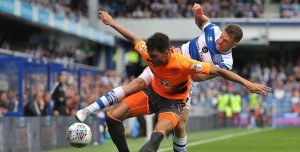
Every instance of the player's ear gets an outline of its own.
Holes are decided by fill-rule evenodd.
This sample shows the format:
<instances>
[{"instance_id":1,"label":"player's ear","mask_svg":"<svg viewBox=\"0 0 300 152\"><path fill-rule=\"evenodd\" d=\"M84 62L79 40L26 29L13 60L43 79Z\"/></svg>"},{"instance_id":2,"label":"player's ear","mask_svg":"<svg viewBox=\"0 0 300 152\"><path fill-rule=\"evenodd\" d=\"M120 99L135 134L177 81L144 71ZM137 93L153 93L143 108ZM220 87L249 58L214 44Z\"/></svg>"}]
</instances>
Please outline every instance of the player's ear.
<instances>
[{"instance_id":1,"label":"player's ear","mask_svg":"<svg viewBox=\"0 0 300 152\"><path fill-rule=\"evenodd\" d=\"M170 50L166 50L164 54L165 55L167 56L170 52Z\"/></svg>"},{"instance_id":2,"label":"player's ear","mask_svg":"<svg viewBox=\"0 0 300 152\"><path fill-rule=\"evenodd\" d=\"M232 48L236 48L238 45L238 43L234 43Z\"/></svg>"}]
</instances>

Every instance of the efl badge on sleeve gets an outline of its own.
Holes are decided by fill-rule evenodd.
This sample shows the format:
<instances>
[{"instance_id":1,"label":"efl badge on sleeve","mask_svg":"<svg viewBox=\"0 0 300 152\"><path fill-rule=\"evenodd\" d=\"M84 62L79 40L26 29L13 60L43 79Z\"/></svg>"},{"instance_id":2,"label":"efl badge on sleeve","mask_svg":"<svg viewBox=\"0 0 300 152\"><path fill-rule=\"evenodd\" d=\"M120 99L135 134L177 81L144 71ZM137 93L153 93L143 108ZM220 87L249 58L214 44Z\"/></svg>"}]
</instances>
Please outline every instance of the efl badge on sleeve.
<instances>
[{"instance_id":1,"label":"efl badge on sleeve","mask_svg":"<svg viewBox=\"0 0 300 152\"><path fill-rule=\"evenodd\" d=\"M194 64L193 69L196 70L201 71L202 69L202 65L195 63Z\"/></svg>"}]
</instances>

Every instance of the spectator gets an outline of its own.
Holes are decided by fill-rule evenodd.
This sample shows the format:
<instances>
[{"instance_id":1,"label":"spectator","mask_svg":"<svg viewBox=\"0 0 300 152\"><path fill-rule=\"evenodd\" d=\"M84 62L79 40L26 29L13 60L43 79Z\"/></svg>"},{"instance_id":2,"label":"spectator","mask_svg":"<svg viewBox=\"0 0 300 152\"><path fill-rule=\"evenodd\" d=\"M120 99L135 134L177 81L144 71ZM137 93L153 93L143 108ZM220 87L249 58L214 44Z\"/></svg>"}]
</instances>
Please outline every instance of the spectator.
<instances>
[{"instance_id":1,"label":"spectator","mask_svg":"<svg viewBox=\"0 0 300 152\"><path fill-rule=\"evenodd\" d=\"M45 103L45 107L43 111L42 110L43 115L53 115L53 104L54 104L52 99L51 98L51 94L50 92L46 92L46 94L45 92L43 96L43 100Z\"/></svg>"},{"instance_id":2,"label":"spectator","mask_svg":"<svg viewBox=\"0 0 300 152\"><path fill-rule=\"evenodd\" d=\"M34 95L34 100L30 102L27 103L24 110L24 115L27 116L41 116L43 115L43 111L45 108L45 104L42 98L42 94L38 92L37 91Z\"/></svg>"},{"instance_id":3,"label":"spectator","mask_svg":"<svg viewBox=\"0 0 300 152\"><path fill-rule=\"evenodd\" d=\"M257 94L253 93L250 93L249 98L249 103L248 107L249 105L248 121L248 128L256 128L256 121L259 114L260 106L261 106L260 101Z\"/></svg>"},{"instance_id":4,"label":"spectator","mask_svg":"<svg viewBox=\"0 0 300 152\"><path fill-rule=\"evenodd\" d=\"M73 97L66 97L66 109L65 114L69 116L75 116L77 109L78 111L78 106L76 102L74 102Z\"/></svg>"},{"instance_id":5,"label":"spectator","mask_svg":"<svg viewBox=\"0 0 300 152\"><path fill-rule=\"evenodd\" d=\"M291 101L293 105L300 103L300 89L299 88L297 89L298 88L293 88L292 93Z\"/></svg>"},{"instance_id":6,"label":"spectator","mask_svg":"<svg viewBox=\"0 0 300 152\"><path fill-rule=\"evenodd\" d=\"M233 114L232 115L232 119L234 127L237 128L240 126L240 113L242 109L242 100L241 96L237 90L235 90L231 96L230 94L230 106L232 110Z\"/></svg>"},{"instance_id":7,"label":"spectator","mask_svg":"<svg viewBox=\"0 0 300 152\"><path fill-rule=\"evenodd\" d=\"M56 115L65 115L66 104L65 87L64 89L65 81L65 74L63 73L58 76L58 80L53 86L51 90L52 96L52 98L54 102L54 110L53 114Z\"/></svg>"},{"instance_id":8,"label":"spectator","mask_svg":"<svg viewBox=\"0 0 300 152\"><path fill-rule=\"evenodd\" d=\"M284 89L283 88L283 84L284 86L283 81L279 80L277 82L277 86L274 90L274 95L275 99L279 101L283 99L285 97L286 93Z\"/></svg>"},{"instance_id":9,"label":"spectator","mask_svg":"<svg viewBox=\"0 0 300 152\"><path fill-rule=\"evenodd\" d=\"M297 104L293 105L292 109L291 107L291 111L292 113L296 113L300 114L300 103L298 102Z\"/></svg>"},{"instance_id":10,"label":"spectator","mask_svg":"<svg viewBox=\"0 0 300 152\"><path fill-rule=\"evenodd\" d=\"M227 92L225 91L227 90L222 89L221 93L217 96L218 103L217 104L218 115L219 119L219 123L220 127L225 127L226 125L226 112L229 102L229 96Z\"/></svg>"},{"instance_id":11,"label":"spectator","mask_svg":"<svg viewBox=\"0 0 300 152\"><path fill-rule=\"evenodd\" d=\"M0 100L0 117L4 116L9 110L9 106L6 101Z\"/></svg>"}]
</instances>

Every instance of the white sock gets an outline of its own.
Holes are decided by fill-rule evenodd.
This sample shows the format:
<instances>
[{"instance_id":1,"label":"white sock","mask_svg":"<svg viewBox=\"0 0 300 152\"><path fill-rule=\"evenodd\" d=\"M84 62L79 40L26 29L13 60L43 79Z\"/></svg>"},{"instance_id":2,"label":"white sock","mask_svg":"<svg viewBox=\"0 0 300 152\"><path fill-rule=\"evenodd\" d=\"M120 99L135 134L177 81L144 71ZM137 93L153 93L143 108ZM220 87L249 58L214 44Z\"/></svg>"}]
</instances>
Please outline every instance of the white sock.
<instances>
[{"instance_id":1,"label":"white sock","mask_svg":"<svg viewBox=\"0 0 300 152\"><path fill-rule=\"evenodd\" d=\"M173 142L173 148L174 152L186 152L187 150L187 136L186 136L182 138L178 138L175 136L174 135Z\"/></svg>"},{"instance_id":2,"label":"white sock","mask_svg":"<svg viewBox=\"0 0 300 152\"><path fill-rule=\"evenodd\" d=\"M125 95L124 91L122 87L118 87L114 89L113 89L106 94L101 97L98 99L93 103L87 107L86 107L90 112L94 112L98 110L104 109L104 108L115 104L123 100L125 96Z\"/></svg>"}]
</instances>

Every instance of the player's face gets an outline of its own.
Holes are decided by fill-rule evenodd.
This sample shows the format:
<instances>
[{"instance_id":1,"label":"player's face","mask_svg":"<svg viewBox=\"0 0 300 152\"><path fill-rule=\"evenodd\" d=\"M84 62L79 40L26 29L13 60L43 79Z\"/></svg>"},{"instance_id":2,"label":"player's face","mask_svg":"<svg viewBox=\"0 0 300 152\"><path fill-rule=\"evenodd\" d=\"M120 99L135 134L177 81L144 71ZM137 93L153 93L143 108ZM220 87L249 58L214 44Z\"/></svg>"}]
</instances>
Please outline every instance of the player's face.
<instances>
[{"instance_id":1,"label":"player's face","mask_svg":"<svg viewBox=\"0 0 300 152\"><path fill-rule=\"evenodd\" d=\"M156 67L162 65L166 65L167 63L166 64L167 60L167 54L166 52L162 53L157 51L156 49L155 51L147 52L149 53L149 57L148 61L151 62L154 67Z\"/></svg>"},{"instance_id":2,"label":"player's face","mask_svg":"<svg viewBox=\"0 0 300 152\"><path fill-rule=\"evenodd\" d=\"M216 45L216 49L220 52L226 52L232 48L233 48L237 47L238 43L236 43L232 37L225 31L223 32L222 33L220 37L217 41Z\"/></svg>"}]
</instances>

